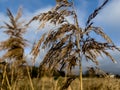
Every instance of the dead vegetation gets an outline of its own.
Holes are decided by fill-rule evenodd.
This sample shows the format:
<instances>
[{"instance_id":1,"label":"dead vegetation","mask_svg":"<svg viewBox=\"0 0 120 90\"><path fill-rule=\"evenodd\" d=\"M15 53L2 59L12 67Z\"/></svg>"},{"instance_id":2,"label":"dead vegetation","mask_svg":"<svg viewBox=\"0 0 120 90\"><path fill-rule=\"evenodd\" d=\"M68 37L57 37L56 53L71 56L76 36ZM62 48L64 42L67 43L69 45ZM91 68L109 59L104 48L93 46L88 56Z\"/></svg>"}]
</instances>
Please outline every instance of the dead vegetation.
<instances>
[{"instance_id":1,"label":"dead vegetation","mask_svg":"<svg viewBox=\"0 0 120 90\"><path fill-rule=\"evenodd\" d=\"M84 28L80 27L79 24L77 14L75 10L74 1L72 0L71 1L65 0L56 0L56 5L53 9L49 11L44 13L40 13L39 15L33 17L27 24L19 21L22 15L21 10L21 8L19 9L17 14L15 18L9 9L7 9L7 14L9 18L10 22L11 23L8 23L4 22L5 26L1 26L1 29L4 29L4 33L6 33L9 37L7 40L0 43L0 50L6 50L6 53L1 57L0 62L8 61L6 65L2 65L4 66L2 75L3 73L2 85L4 85L5 79L9 89L13 88L12 87L13 74L17 71L18 71L17 75L21 75L19 73L20 71L21 73L22 69L19 69L19 66L24 64L25 62L24 50L27 45L27 40L22 37L24 36L22 36L26 31L29 25L34 21L39 21L40 23L39 27L37 29L41 30L42 28L47 27L47 23L52 24L56 27L54 30L54 28L50 30L46 33L42 35L42 36L38 41L34 43L33 47L31 50L30 55L33 55L33 61L35 62L36 59L40 53L41 49L46 49L48 50L44 58L40 64L38 72L40 78L45 72L43 71L49 71L52 77L54 71L56 70L61 71L65 71L68 73L66 74L71 74L71 70L76 66L80 67L80 83L81 89L79 90L82 90L82 64L81 62L85 56L86 60L90 60L94 62L94 63L98 65L99 63L97 59L98 59L99 56L107 55L114 63L116 62L109 52L108 50L112 50L113 51L115 50L120 51L120 49L115 46L115 45L109 37L109 36L105 34L101 27L94 26L92 21L103 7L110 0L105 0L103 4L99 7L89 16L87 21L86 22L86 27ZM71 77L66 79L66 81L62 87L61 85L61 89L67 89L72 82L77 78L75 77ZM34 90L34 87L33 82L30 75L29 67L26 67L28 79L30 82L30 87ZM93 32L97 35L101 36L104 40L105 41L99 41L92 37L91 34ZM10 77L11 81L10 82L6 70L9 64L11 67L10 73ZM74 22L72 24L65 18L68 17L71 16ZM17 84L15 82L14 84L14 89ZM13 63L10 65L11 60ZM90 89L85 89L88 90Z\"/></svg>"},{"instance_id":2,"label":"dead vegetation","mask_svg":"<svg viewBox=\"0 0 120 90\"><path fill-rule=\"evenodd\" d=\"M36 58L38 55L40 51L40 47L42 47L42 49L49 47L48 53L45 56L41 64L43 64L48 67L52 70L53 68L59 64L62 65L64 64L65 67L63 68L67 67L70 71L72 68L72 67L76 66L78 61L77 59L78 59L79 54L85 56L87 60L91 60L97 64L98 64L97 58L98 56L102 56L102 54L104 54L110 58L114 63L115 61L113 57L112 57L108 51L109 50L118 50L119 52L119 48L117 48L109 37L109 36L104 33L101 27L94 26L92 21L93 17L94 19L98 13L108 1L109 0L105 0L105 2L90 15L87 21L86 26L87 27L83 28L76 26L77 23L71 24L65 19L68 16L73 16L73 20L74 20L78 17L77 16L73 8L73 2L70 2L66 0L60 1L58 0L56 6L51 10L45 13L41 13L41 14L34 17L33 18L29 23L29 25L32 21L36 20L40 21L40 27L44 28L47 22L48 23L52 23L56 25L56 27L59 26L61 26L56 29L58 30L50 30L50 32L44 34L40 39L34 46L31 52L32 55ZM99 35L106 41L98 41L90 35L91 32L95 32L95 34ZM79 38L80 50L78 49L77 42L78 44L77 38ZM62 20L64 22L58 22ZM52 22L55 21L55 23ZM76 35L77 33L77 37ZM66 13L63 13L64 12Z\"/></svg>"},{"instance_id":3,"label":"dead vegetation","mask_svg":"<svg viewBox=\"0 0 120 90\"><path fill-rule=\"evenodd\" d=\"M40 25L39 29L40 29L44 28L47 23L51 23L58 27L56 31L56 29L50 30L50 32L43 35L40 39L34 46L34 47L31 52L31 53L34 57L34 59L39 55L40 51L40 47L44 48L42 49L48 48L50 48L49 49L43 60L40 65L45 66L50 70L57 68L61 70L66 70L70 73L72 68L78 65L80 66L80 75L83 75L81 74L82 70L81 63L82 57L84 57L87 59L85 60L90 60L97 64L98 65L99 63L97 59L97 57L102 56L103 54L109 57L114 63L116 62L109 52L108 50L118 50L119 52L119 48L117 48L109 37L109 36L104 33L101 27L94 26L92 20L93 19L96 17L99 12L108 1L109 0L105 0L103 4L99 7L89 16L87 21L86 22L86 26L85 28L79 27L79 23L78 20L77 15L74 8L74 1L62 0L56 0L57 3L55 7L51 10L45 13L42 13L34 17L33 18L29 23L30 23L35 20L36 20L40 21ZM104 40L105 41L98 41L89 34L93 32L97 35L101 36ZM75 22L72 24L65 18L69 16L72 16Z\"/></svg>"}]
</instances>

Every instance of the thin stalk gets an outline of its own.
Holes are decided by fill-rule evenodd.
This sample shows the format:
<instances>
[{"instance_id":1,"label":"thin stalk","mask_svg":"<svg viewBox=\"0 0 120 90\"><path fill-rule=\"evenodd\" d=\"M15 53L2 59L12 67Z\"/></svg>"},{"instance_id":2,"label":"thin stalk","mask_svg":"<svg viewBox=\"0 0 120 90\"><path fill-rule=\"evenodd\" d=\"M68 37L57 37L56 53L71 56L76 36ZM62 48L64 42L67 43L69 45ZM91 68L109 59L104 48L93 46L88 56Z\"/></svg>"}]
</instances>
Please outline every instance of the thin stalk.
<instances>
[{"instance_id":1,"label":"thin stalk","mask_svg":"<svg viewBox=\"0 0 120 90\"><path fill-rule=\"evenodd\" d=\"M16 90L17 82L15 81L13 86L12 89L12 90Z\"/></svg>"},{"instance_id":2,"label":"thin stalk","mask_svg":"<svg viewBox=\"0 0 120 90\"><path fill-rule=\"evenodd\" d=\"M79 75L80 81L80 90L83 90L82 75L82 60L81 53L80 42L81 36L79 35L82 35L82 31L80 27L79 29L79 25L77 16L74 5L74 0L72 0L73 5L72 6L74 14L74 17L75 25L77 29L77 31L75 32L77 43L77 48L79 52L78 53L79 68L79 70L80 74L79 72L80 77Z\"/></svg>"},{"instance_id":3,"label":"thin stalk","mask_svg":"<svg viewBox=\"0 0 120 90\"><path fill-rule=\"evenodd\" d=\"M57 90L58 88L58 80L55 80L57 81L53 81L55 82L54 86L54 90Z\"/></svg>"},{"instance_id":4,"label":"thin stalk","mask_svg":"<svg viewBox=\"0 0 120 90\"><path fill-rule=\"evenodd\" d=\"M15 66L14 68L14 64L13 62L11 69L11 85L13 83L14 73L15 73L14 70Z\"/></svg>"},{"instance_id":5,"label":"thin stalk","mask_svg":"<svg viewBox=\"0 0 120 90\"><path fill-rule=\"evenodd\" d=\"M80 73L79 79L80 77L80 90L83 90L83 86L82 77L82 61L80 59L79 64L79 73L80 71L79 75Z\"/></svg>"},{"instance_id":6,"label":"thin stalk","mask_svg":"<svg viewBox=\"0 0 120 90\"><path fill-rule=\"evenodd\" d=\"M7 66L8 65L5 65L4 70L2 82L2 86L3 86L5 79L6 79L9 89L10 90L11 90L11 87L8 79L6 70ZM2 90L2 88L1 86L1 90Z\"/></svg>"},{"instance_id":7,"label":"thin stalk","mask_svg":"<svg viewBox=\"0 0 120 90\"><path fill-rule=\"evenodd\" d=\"M32 90L34 90L33 83L30 75L28 66L26 67L27 69L28 77L30 81L30 83Z\"/></svg>"},{"instance_id":8,"label":"thin stalk","mask_svg":"<svg viewBox=\"0 0 120 90\"><path fill-rule=\"evenodd\" d=\"M79 75L80 83L80 90L84 90L83 89L82 76L82 58L80 54L81 54L80 52L78 56L79 66L79 73L80 77ZM79 40L80 42L79 37L80 39L79 35L76 34L77 43L77 47L79 51L80 49L80 45Z\"/></svg>"},{"instance_id":9,"label":"thin stalk","mask_svg":"<svg viewBox=\"0 0 120 90\"><path fill-rule=\"evenodd\" d=\"M9 90L11 90L11 88L8 78L7 74L6 76L7 84L8 84Z\"/></svg>"},{"instance_id":10,"label":"thin stalk","mask_svg":"<svg viewBox=\"0 0 120 90\"><path fill-rule=\"evenodd\" d=\"M4 68L3 76L2 83L2 87L3 85L5 80L6 74L6 69L7 65L5 65Z\"/></svg>"}]
</instances>

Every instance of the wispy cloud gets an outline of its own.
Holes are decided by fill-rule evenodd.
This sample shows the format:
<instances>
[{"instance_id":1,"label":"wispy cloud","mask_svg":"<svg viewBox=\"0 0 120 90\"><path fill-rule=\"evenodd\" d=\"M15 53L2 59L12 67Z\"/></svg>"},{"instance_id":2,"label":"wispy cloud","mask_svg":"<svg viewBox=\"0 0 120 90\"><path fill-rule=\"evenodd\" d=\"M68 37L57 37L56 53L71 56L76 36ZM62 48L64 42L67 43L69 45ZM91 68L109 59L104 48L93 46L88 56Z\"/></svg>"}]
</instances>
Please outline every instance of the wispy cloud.
<instances>
[{"instance_id":1,"label":"wispy cloud","mask_svg":"<svg viewBox=\"0 0 120 90\"><path fill-rule=\"evenodd\" d=\"M106 6L99 14L94 20L95 20L95 23L99 24L97 25L102 25L106 27L116 27L116 26L120 28L119 24L120 22L120 9L119 11L120 5L120 0L111 0L113 1L109 2ZM35 33L36 30L39 25L39 23L37 22L33 22L30 26L27 33L23 36L29 41L30 47L26 49L26 53L28 54L31 49L31 47L34 41L40 37L44 31L44 30L48 30L46 29L38 31L40 32ZM79 1L81 4L81 6L77 6L76 9L77 9L78 17L80 24L80 26L84 27L86 18L88 16L87 14L88 12L87 7L88 3L87 0L79 0ZM27 20L26 21L30 20L33 16L38 15L40 13L45 12L51 9L53 7L51 6L47 6L47 7L40 9L36 10L35 12L31 12L28 10L24 8L23 9L23 19ZM115 65L111 63L108 59L107 61L108 58L103 59L105 60L100 60L101 67L106 68L106 70L108 70L107 67L110 68L108 67L114 66L112 67L116 66L118 68L115 70L118 70L119 66L119 64ZM4 13L0 13L0 20L0 24L2 24L1 22L4 21L8 21L8 19ZM6 35L0 31L0 41L5 40L7 35ZM117 30L118 30L116 34L114 35L113 34L113 32L116 33L112 30L110 34L111 35L113 35L113 38L117 33L118 37L116 38L115 36L115 40L119 38L120 36L119 37L120 30L116 29ZM89 65L93 65L93 64L86 62L83 61L83 65L84 69L86 69L86 65L89 66ZM104 0L99 0L99 4L101 4L103 1ZM44 56L45 55L44 51L42 54L41 52L41 56ZM6 0L0 0L0 2L4 2L8 0ZM37 60L36 63L39 63L40 60ZM27 57L29 58L32 56ZM107 66L108 64L110 66ZM105 64L103 63L106 62ZM113 68L112 71L114 70ZM42 59L41 57L40 59Z\"/></svg>"},{"instance_id":2,"label":"wispy cloud","mask_svg":"<svg viewBox=\"0 0 120 90\"><path fill-rule=\"evenodd\" d=\"M25 12L23 7L23 15L21 19L25 21L26 24L31 18L32 20L32 17L39 14L47 11L51 9L53 7L49 6L44 8L34 11L36 12L31 12L25 9ZM34 34L37 29L37 28L39 25L39 23L37 22L32 22L32 23L28 29L27 33L25 34L25 38L28 38L31 42L31 40L34 41L33 38L36 36L34 35L33 34ZM4 23L5 22L9 22L9 20L6 14L1 12L0 15L0 25L1 27ZM0 32L0 41L4 40L6 38L4 33L1 31ZM32 38L31 35L33 35ZM39 32L38 31L38 33L39 33Z\"/></svg>"},{"instance_id":3,"label":"wispy cloud","mask_svg":"<svg viewBox=\"0 0 120 90\"><path fill-rule=\"evenodd\" d=\"M89 3L87 2L89 1L84 0L80 0L76 3L80 3L80 5L77 4L76 7L77 5L76 9L78 17L80 27L85 27L85 23L87 15L88 10L87 9Z\"/></svg>"},{"instance_id":4,"label":"wispy cloud","mask_svg":"<svg viewBox=\"0 0 120 90\"><path fill-rule=\"evenodd\" d=\"M44 32L46 32L44 31L48 29L40 30L40 31L36 33L36 31L39 25L39 23L35 21L36 22L32 22L30 25L30 26L24 36L24 38L28 40L28 42L29 46L25 48L25 54L29 54L31 50L32 46L36 39L39 39L43 33ZM25 20L26 24L31 18L32 20L32 17L41 13L46 12L52 8L53 7L49 6L48 7L37 10L35 12L31 12L25 9L25 11L23 11L23 15L21 19L24 20ZM9 20L6 14L4 13L0 13L0 26L4 24L4 20L6 22L9 22ZM0 30L0 42L5 40L5 38L6 40L8 36L4 33L3 34L3 30ZM30 58L30 55L28 55L28 58ZM42 55L42 57L44 53L43 51ZM40 60L36 61L39 62L40 62ZM28 61L29 63L31 62L29 61Z\"/></svg>"},{"instance_id":5,"label":"wispy cloud","mask_svg":"<svg viewBox=\"0 0 120 90\"><path fill-rule=\"evenodd\" d=\"M119 11L120 5L120 0L114 0L112 1L106 5L106 6L96 18L96 22L97 22L110 26L116 26L120 27L119 25L120 21L120 9Z\"/></svg>"}]
</instances>

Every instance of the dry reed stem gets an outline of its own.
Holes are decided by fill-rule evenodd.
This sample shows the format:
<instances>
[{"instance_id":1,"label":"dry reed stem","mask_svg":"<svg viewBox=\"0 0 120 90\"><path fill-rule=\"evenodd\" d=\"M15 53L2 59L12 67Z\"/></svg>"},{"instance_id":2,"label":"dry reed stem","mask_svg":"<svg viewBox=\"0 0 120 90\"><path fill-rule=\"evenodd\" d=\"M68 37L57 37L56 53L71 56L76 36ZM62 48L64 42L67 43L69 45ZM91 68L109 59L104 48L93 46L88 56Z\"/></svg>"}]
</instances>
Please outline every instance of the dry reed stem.
<instances>
[{"instance_id":1,"label":"dry reed stem","mask_svg":"<svg viewBox=\"0 0 120 90\"><path fill-rule=\"evenodd\" d=\"M8 76L6 74L6 79L8 86L9 90L13 90L10 88L12 88L8 79Z\"/></svg>"},{"instance_id":2,"label":"dry reed stem","mask_svg":"<svg viewBox=\"0 0 120 90\"><path fill-rule=\"evenodd\" d=\"M107 50L116 50L120 51L113 43L111 39L103 32L101 28L97 27L94 27L92 22L91 22L93 18L95 18L98 13L108 1L109 0L105 0L105 2L92 13L88 18L85 29L83 29L80 27L79 26L77 15L75 11L73 3L72 3L67 0L57 0L57 3L55 7L51 10L45 13L42 13L32 18L27 25L29 25L32 21L36 20L40 21L40 26L38 27L39 29L44 28L47 23L51 23L59 27L55 31L54 29L47 34L44 34L40 40L36 43L32 49L31 53L34 57L33 61L34 60L35 61L37 57L40 52L40 47L42 47L44 49L49 48L49 49L42 62L40 65L41 68L41 65L49 69L49 71L52 71L57 68L62 68L59 70L66 70L70 71L77 65L79 60L80 74L80 82L81 90L82 90L82 62L81 64L82 56L83 56L88 60L90 60L97 64L98 64L98 62L97 57L102 55L103 54L104 54L110 58L113 62L115 62L114 58L111 56ZM19 29L21 29L19 33L15 34L14 30L16 29L18 30L17 24L16 22L21 15L21 13L18 13L15 20L14 16L12 14L8 8L8 12L7 13L10 19L12 26L10 24L6 23L4 28L11 29L5 32L6 33L10 35L20 37L18 38L14 38L10 39L7 41L2 43L3 49L8 50L8 52L4 56L3 58L5 59L11 57L9 58L14 58L20 60L21 60L23 55L25 44L25 40L20 36L25 32L26 28L27 27L21 28ZM106 40L104 41L106 42L101 42L96 40L90 36L90 33L93 31L99 35ZM65 18L68 16L74 16L73 19L75 22L74 24L70 24ZM28 77L30 82L30 87L31 85L32 90L34 90L33 83L31 77L30 78L29 68L27 68ZM15 44L11 43L12 41L16 41L16 42L21 44L19 45L18 43L16 47ZM16 53L17 58L12 54L16 52L14 51L21 51L18 53ZM13 49L13 46L18 48L14 49L16 48ZM62 66L64 66L63 67L59 67Z\"/></svg>"},{"instance_id":3,"label":"dry reed stem","mask_svg":"<svg viewBox=\"0 0 120 90\"><path fill-rule=\"evenodd\" d=\"M6 75L6 71L7 65L5 65L4 68L3 74L2 85L3 86L5 79Z\"/></svg>"},{"instance_id":4,"label":"dry reed stem","mask_svg":"<svg viewBox=\"0 0 120 90\"><path fill-rule=\"evenodd\" d=\"M30 82L29 82L32 90L34 90L34 88L32 80L30 76L29 70L30 71L28 66L25 68L27 69L28 77Z\"/></svg>"}]
</instances>

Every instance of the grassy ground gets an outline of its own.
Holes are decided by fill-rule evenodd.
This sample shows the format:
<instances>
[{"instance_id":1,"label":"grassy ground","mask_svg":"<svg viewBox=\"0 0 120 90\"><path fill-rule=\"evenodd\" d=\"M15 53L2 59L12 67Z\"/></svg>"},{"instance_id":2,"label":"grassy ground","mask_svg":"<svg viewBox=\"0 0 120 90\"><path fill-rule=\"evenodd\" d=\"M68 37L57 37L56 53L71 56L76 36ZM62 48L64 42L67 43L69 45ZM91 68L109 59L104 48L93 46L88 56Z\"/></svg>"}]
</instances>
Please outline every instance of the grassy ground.
<instances>
[{"instance_id":1,"label":"grassy ground","mask_svg":"<svg viewBox=\"0 0 120 90\"><path fill-rule=\"evenodd\" d=\"M33 87L32 88L31 83L29 79L28 78L19 80L15 82L15 83L10 86L7 85L7 83L6 83L6 87L5 85L1 87L1 90L11 90L9 89L14 90L59 90L62 85L64 84L65 80L66 79L61 77L56 80L53 78L44 77L40 79L35 78L33 79L32 80ZM83 90L120 90L120 80L118 79L109 78L111 79L103 78L83 78ZM68 89L69 90L79 90L79 79L75 79L71 84Z\"/></svg>"}]
</instances>

